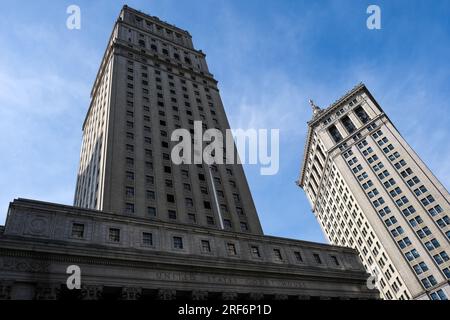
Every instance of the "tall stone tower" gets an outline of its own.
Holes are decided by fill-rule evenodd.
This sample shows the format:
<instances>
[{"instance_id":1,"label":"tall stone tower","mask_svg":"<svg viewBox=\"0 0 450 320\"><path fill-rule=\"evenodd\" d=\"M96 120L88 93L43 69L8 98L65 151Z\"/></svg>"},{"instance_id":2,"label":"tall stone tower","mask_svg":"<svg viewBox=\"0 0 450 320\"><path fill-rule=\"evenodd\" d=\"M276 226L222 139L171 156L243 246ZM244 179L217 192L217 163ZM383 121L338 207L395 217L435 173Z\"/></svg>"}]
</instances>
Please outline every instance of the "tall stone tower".
<instances>
[{"instance_id":1,"label":"tall stone tower","mask_svg":"<svg viewBox=\"0 0 450 320\"><path fill-rule=\"evenodd\" d=\"M448 280L450 276L450 246L449 193L404 139L365 86L360 84L326 109L321 109L311 101L314 116L308 123L308 131L302 167L298 184L305 192L312 206L312 210L330 243L336 245L348 246L357 249L366 269L376 276L380 291L385 299L445 299L450 296Z\"/></svg>"},{"instance_id":2,"label":"tall stone tower","mask_svg":"<svg viewBox=\"0 0 450 320\"><path fill-rule=\"evenodd\" d=\"M247 233L262 234L262 230L241 164L221 164L209 166L205 164L174 165L171 160L171 150L175 142L171 142L171 133L178 128L185 128L194 134L194 121L202 121L202 131L213 127L224 133L230 127L222 103L216 81L208 69L204 53L194 48L191 35L186 31L125 6L114 27L91 93L91 102L83 127L83 139L74 205L82 207L165 221L178 222Z\"/></svg>"}]
</instances>

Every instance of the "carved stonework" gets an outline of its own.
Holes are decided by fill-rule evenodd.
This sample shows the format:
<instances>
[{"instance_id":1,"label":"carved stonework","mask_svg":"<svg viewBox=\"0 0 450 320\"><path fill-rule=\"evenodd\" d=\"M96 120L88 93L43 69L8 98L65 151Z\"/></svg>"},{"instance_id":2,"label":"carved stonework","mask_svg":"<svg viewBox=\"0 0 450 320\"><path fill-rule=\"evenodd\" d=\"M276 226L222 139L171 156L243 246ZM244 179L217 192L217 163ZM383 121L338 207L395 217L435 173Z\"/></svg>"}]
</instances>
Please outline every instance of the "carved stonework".
<instances>
[{"instance_id":1,"label":"carved stonework","mask_svg":"<svg viewBox=\"0 0 450 320\"><path fill-rule=\"evenodd\" d=\"M193 291L192 294L192 300L207 300L208 298L208 292L206 291Z\"/></svg>"},{"instance_id":2,"label":"carved stonework","mask_svg":"<svg viewBox=\"0 0 450 320\"><path fill-rule=\"evenodd\" d=\"M162 289L158 290L158 299L161 300L174 300L176 297L176 290L168 289Z\"/></svg>"},{"instance_id":3,"label":"carved stonework","mask_svg":"<svg viewBox=\"0 0 450 320\"><path fill-rule=\"evenodd\" d=\"M277 300L288 300L288 295L284 294L275 294L275 295L274 299Z\"/></svg>"},{"instance_id":4,"label":"carved stonework","mask_svg":"<svg viewBox=\"0 0 450 320\"><path fill-rule=\"evenodd\" d=\"M249 295L249 299L252 300L263 300L264 298L264 294L260 293L252 292Z\"/></svg>"},{"instance_id":5,"label":"carved stonework","mask_svg":"<svg viewBox=\"0 0 450 320\"><path fill-rule=\"evenodd\" d=\"M0 282L0 300L10 300L11 298L11 286L9 283L5 282Z\"/></svg>"},{"instance_id":6,"label":"carved stonework","mask_svg":"<svg viewBox=\"0 0 450 320\"><path fill-rule=\"evenodd\" d=\"M237 293L233 292L223 292L222 295L222 300L236 300L238 295Z\"/></svg>"},{"instance_id":7,"label":"carved stonework","mask_svg":"<svg viewBox=\"0 0 450 320\"><path fill-rule=\"evenodd\" d=\"M96 300L100 299L101 295L102 295L103 289L101 286L89 285L83 285L81 289L81 293L83 301L84 300Z\"/></svg>"},{"instance_id":8,"label":"carved stonework","mask_svg":"<svg viewBox=\"0 0 450 320\"><path fill-rule=\"evenodd\" d=\"M141 288L129 287L126 287L122 288L122 300L138 300L141 296L142 289Z\"/></svg>"},{"instance_id":9,"label":"carved stonework","mask_svg":"<svg viewBox=\"0 0 450 320\"><path fill-rule=\"evenodd\" d=\"M48 272L49 268L49 263L44 261L39 261L30 259L26 259L14 258L5 257L0 259L0 270L14 271L31 272Z\"/></svg>"},{"instance_id":10,"label":"carved stonework","mask_svg":"<svg viewBox=\"0 0 450 320\"><path fill-rule=\"evenodd\" d=\"M60 288L58 285L43 285L39 284L36 288L36 292L35 299L38 300L57 300L58 296L59 296Z\"/></svg>"}]
</instances>

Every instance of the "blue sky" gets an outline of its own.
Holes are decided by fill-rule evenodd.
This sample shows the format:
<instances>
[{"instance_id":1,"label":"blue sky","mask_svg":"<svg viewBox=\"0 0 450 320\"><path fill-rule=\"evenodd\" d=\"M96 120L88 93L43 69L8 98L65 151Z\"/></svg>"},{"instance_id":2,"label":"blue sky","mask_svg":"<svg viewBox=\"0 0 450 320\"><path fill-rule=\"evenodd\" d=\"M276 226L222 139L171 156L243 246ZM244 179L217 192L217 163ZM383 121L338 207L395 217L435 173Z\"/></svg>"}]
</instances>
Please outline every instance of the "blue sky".
<instances>
[{"instance_id":1,"label":"blue sky","mask_svg":"<svg viewBox=\"0 0 450 320\"><path fill-rule=\"evenodd\" d=\"M273 176L260 176L259 167L245 166L246 173L258 212L266 234L321 242L325 241L304 194L294 183L299 173L307 123L311 115L307 100L311 97L321 106L327 106L361 81L366 84L402 134L446 187L450 187L450 131L448 124L450 117L450 1L252 1L248 0L234 1L206 0L190 1L160 0L156 1L128 1L128 5L186 29L192 34L196 48L204 50L211 71L219 81L222 99L233 128L280 128L280 172ZM23 197L72 205L81 141L81 127L89 102L89 93L114 22L124 2L120 1L2 1L2 16L0 29L0 149L0 225L4 222L9 201ZM381 6L382 30L366 29L366 9L370 3ZM65 25L67 8L72 3L81 7L81 30L68 30Z\"/></svg>"}]
</instances>

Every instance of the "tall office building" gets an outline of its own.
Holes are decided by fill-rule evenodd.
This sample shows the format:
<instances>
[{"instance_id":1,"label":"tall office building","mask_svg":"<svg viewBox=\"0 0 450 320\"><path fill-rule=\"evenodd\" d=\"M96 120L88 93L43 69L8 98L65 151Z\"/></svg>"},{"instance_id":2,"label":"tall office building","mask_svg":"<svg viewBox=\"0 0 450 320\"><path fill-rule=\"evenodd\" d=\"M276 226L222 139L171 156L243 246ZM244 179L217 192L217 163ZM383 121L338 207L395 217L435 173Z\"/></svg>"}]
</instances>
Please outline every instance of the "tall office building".
<instances>
[{"instance_id":1,"label":"tall office building","mask_svg":"<svg viewBox=\"0 0 450 320\"><path fill-rule=\"evenodd\" d=\"M312 102L313 118L309 122L303 161L298 185L304 189L313 211L325 234L331 244L356 248L366 269L374 275L383 299L447 299L450 295L449 279L450 275L450 244L449 193L404 139L365 86L360 84L326 109L321 109Z\"/></svg>"},{"instance_id":2,"label":"tall office building","mask_svg":"<svg viewBox=\"0 0 450 320\"><path fill-rule=\"evenodd\" d=\"M0 226L0 299L181 299L204 300L265 299L377 299L378 292L367 286L368 275L354 249L263 235L259 221L241 165L173 164L170 157L173 144L169 138L174 129L181 128L195 133L196 120L201 120L206 128L217 128L223 131L229 127L217 88L217 83L208 71L204 53L193 48L191 36L183 30L125 6L115 25L92 90L92 99L83 128L83 140L74 206L23 199L14 200L10 205L5 226ZM81 269L81 290L71 291L67 287L67 267L76 265Z\"/></svg>"},{"instance_id":3,"label":"tall office building","mask_svg":"<svg viewBox=\"0 0 450 320\"><path fill-rule=\"evenodd\" d=\"M224 133L230 127L222 103L216 81L208 69L204 53L194 48L190 34L186 31L125 6L114 27L91 93L91 102L83 127L83 139L74 206L89 208L166 221L173 221L229 230L262 234L262 230L245 176L241 165L174 165L171 160L171 149L176 142L171 142L171 135L174 129L185 128L194 136L194 121L201 121L202 125L196 131L215 128Z\"/></svg>"}]
</instances>

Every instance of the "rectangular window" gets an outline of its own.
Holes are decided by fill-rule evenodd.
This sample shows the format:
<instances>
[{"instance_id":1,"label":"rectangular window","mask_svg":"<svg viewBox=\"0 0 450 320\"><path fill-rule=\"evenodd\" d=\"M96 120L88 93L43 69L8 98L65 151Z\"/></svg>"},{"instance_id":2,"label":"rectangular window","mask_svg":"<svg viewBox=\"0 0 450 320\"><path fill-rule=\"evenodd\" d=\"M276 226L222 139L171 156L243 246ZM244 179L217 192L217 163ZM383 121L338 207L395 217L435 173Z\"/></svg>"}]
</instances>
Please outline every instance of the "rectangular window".
<instances>
[{"instance_id":1,"label":"rectangular window","mask_svg":"<svg viewBox=\"0 0 450 320\"><path fill-rule=\"evenodd\" d=\"M143 231L142 237L142 241L144 245L148 246L152 246L153 244L153 237L152 233L144 232Z\"/></svg>"},{"instance_id":2,"label":"rectangular window","mask_svg":"<svg viewBox=\"0 0 450 320\"><path fill-rule=\"evenodd\" d=\"M202 251L206 253L207 253L211 252L211 248L210 243L208 240L203 240L201 241Z\"/></svg>"},{"instance_id":3,"label":"rectangular window","mask_svg":"<svg viewBox=\"0 0 450 320\"><path fill-rule=\"evenodd\" d=\"M114 228L110 228L109 231L109 241L116 242L120 242L120 229Z\"/></svg>"},{"instance_id":4,"label":"rectangular window","mask_svg":"<svg viewBox=\"0 0 450 320\"><path fill-rule=\"evenodd\" d=\"M321 264L322 264L322 262L320 256L317 254L313 254L314 260L315 258L316 263Z\"/></svg>"},{"instance_id":5,"label":"rectangular window","mask_svg":"<svg viewBox=\"0 0 450 320\"><path fill-rule=\"evenodd\" d=\"M176 249L183 249L183 239L180 237L175 236L174 238L173 236L173 247Z\"/></svg>"},{"instance_id":6,"label":"rectangular window","mask_svg":"<svg viewBox=\"0 0 450 320\"><path fill-rule=\"evenodd\" d=\"M236 247L234 243L227 243L227 251L228 255L234 256L237 255Z\"/></svg>"},{"instance_id":7,"label":"rectangular window","mask_svg":"<svg viewBox=\"0 0 450 320\"><path fill-rule=\"evenodd\" d=\"M84 224L76 223L75 222L72 226L72 237L79 238L84 238L84 228L85 228Z\"/></svg>"}]
</instances>

